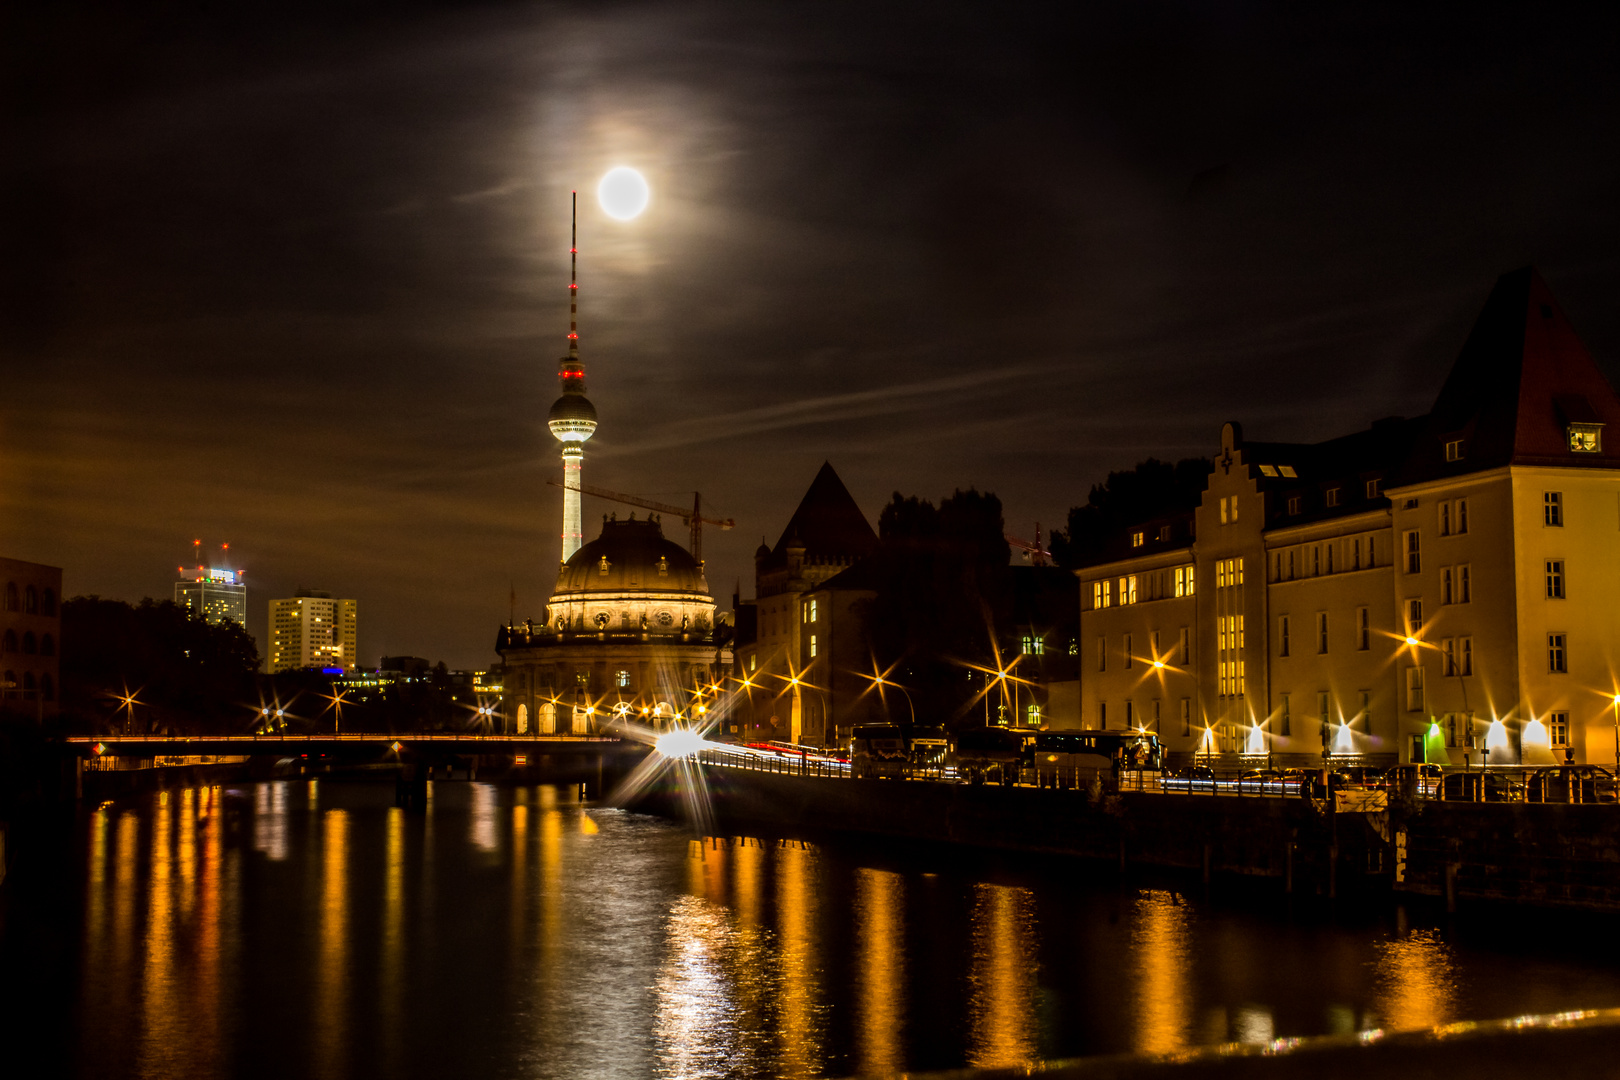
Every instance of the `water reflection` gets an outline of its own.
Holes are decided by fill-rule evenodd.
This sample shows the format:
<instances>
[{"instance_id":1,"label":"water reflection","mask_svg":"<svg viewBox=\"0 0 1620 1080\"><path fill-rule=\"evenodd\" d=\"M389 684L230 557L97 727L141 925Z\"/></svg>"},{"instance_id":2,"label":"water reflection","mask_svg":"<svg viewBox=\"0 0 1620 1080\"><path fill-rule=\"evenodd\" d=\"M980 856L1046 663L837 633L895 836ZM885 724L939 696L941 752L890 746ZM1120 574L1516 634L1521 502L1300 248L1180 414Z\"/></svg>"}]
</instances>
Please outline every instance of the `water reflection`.
<instances>
[{"instance_id":1,"label":"water reflection","mask_svg":"<svg viewBox=\"0 0 1620 1080\"><path fill-rule=\"evenodd\" d=\"M315 1050L314 1073L323 1076L343 1076L346 1071L345 1052L346 1048L348 896L347 879L348 843L348 813L333 808L323 815L321 893L319 923L319 950L315 980L314 1010ZM315 800L315 782L310 781L310 798L312 806Z\"/></svg>"},{"instance_id":2,"label":"water reflection","mask_svg":"<svg viewBox=\"0 0 1620 1080\"><path fill-rule=\"evenodd\" d=\"M777 903L781 978L780 999L781 1075L788 1077L815 1077L822 1072L821 1034L817 1006L819 979L816 952L816 919L818 912L814 849L791 843L777 851Z\"/></svg>"},{"instance_id":3,"label":"water reflection","mask_svg":"<svg viewBox=\"0 0 1620 1080\"><path fill-rule=\"evenodd\" d=\"M472 784L472 805L469 817L471 842L474 848L485 853L495 853L498 849L496 816L498 808L497 792L493 784Z\"/></svg>"},{"instance_id":4,"label":"water reflection","mask_svg":"<svg viewBox=\"0 0 1620 1080\"><path fill-rule=\"evenodd\" d=\"M725 1076L734 1044L736 1004L730 996L730 982L723 966L733 935L722 909L696 896L684 895L677 897L669 913L666 959L659 970L655 988L654 1034L663 1075L685 1078Z\"/></svg>"},{"instance_id":5,"label":"water reflection","mask_svg":"<svg viewBox=\"0 0 1620 1080\"><path fill-rule=\"evenodd\" d=\"M1027 1064L1036 1060L1035 1017L1035 989L1036 961L1033 937L1033 896L1027 889L982 883L976 885L972 916L972 953L969 1063L983 1069Z\"/></svg>"},{"instance_id":6,"label":"water reflection","mask_svg":"<svg viewBox=\"0 0 1620 1080\"><path fill-rule=\"evenodd\" d=\"M1135 1025L1131 1048L1139 1053L1164 1054L1180 1050L1187 1046L1191 1007L1188 985L1191 944L1188 907L1178 903L1174 894L1161 890L1146 890L1136 901L1132 940L1136 963Z\"/></svg>"},{"instance_id":7,"label":"water reflection","mask_svg":"<svg viewBox=\"0 0 1620 1080\"><path fill-rule=\"evenodd\" d=\"M1437 930L1410 932L1379 944L1374 974L1379 992L1374 1004L1377 1025L1391 1031L1419 1029L1446 1023L1454 1019L1455 977L1452 951Z\"/></svg>"},{"instance_id":8,"label":"water reflection","mask_svg":"<svg viewBox=\"0 0 1620 1080\"><path fill-rule=\"evenodd\" d=\"M277 782L259 785L254 792L255 815L254 830L254 847L276 862L287 858L287 782Z\"/></svg>"},{"instance_id":9,"label":"water reflection","mask_svg":"<svg viewBox=\"0 0 1620 1080\"><path fill-rule=\"evenodd\" d=\"M858 929L859 969L859 1070L864 1073L900 1072L903 1068L902 1033L906 1002L904 971L903 880L899 874L867 868L856 869L855 892L855 915Z\"/></svg>"},{"instance_id":10,"label":"water reflection","mask_svg":"<svg viewBox=\"0 0 1620 1080\"><path fill-rule=\"evenodd\" d=\"M379 978L380 1004L385 1030L398 1031L403 1022L404 966L405 872L405 811L396 805L386 810L381 957ZM399 1040L384 1040L384 1055L388 1073L397 1075L399 1064Z\"/></svg>"},{"instance_id":11,"label":"water reflection","mask_svg":"<svg viewBox=\"0 0 1620 1080\"><path fill-rule=\"evenodd\" d=\"M141 1040L139 1054L139 1072L145 1076L171 1075L178 1071L179 1056L184 1050L185 1034L176 981L175 961L173 817L169 793L160 793L150 838L148 890L141 997Z\"/></svg>"}]
</instances>

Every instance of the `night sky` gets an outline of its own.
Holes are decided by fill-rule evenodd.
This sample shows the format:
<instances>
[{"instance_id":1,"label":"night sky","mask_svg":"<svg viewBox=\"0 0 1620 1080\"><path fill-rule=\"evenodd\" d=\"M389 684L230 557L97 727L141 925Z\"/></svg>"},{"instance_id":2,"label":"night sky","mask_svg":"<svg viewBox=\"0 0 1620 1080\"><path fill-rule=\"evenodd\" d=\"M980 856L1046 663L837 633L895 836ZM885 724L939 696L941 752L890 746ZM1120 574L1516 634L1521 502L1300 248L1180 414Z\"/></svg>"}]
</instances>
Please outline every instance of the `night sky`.
<instances>
[{"instance_id":1,"label":"night sky","mask_svg":"<svg viewBox=\"0 0 1620 1080\"><path fill-rule=\"evenodd\" d=\"M585 482L682 503L694 488L738 529L705 534L710 582L724 609L737 578L752 595L752 549L776 537L823 459L831 460L872 519L893 490L937 499L969 484L1001 495L1013 534L1056 524L1111 467L1212 452L1223 420L1241 419L1250 438L1311 441L1426 409L1497 274L1534 261L1612 378L1620 351L1620 45L1615 28L1552 11L1256 4L893 4L861 3L383 6L301 16L273 3L222 17L169 4L158 17L54 4L0 15L0 231L0 553L64 566L68 593L166 597L193 538L228 542L250 585L250 626L263 648L267 601L304 585L359 599L361 660L402 652L482 668L515 587L518 618L540 617L559 554L560 464L544 423L565 343L569 189L581 189L581 346L601 426L586 450ZM642 169L654 189L649 212L627 225L605 217L589 193L615 164ZM587 539L605 511L630 509L586 498Z\"/></svg>"}]
</instances>

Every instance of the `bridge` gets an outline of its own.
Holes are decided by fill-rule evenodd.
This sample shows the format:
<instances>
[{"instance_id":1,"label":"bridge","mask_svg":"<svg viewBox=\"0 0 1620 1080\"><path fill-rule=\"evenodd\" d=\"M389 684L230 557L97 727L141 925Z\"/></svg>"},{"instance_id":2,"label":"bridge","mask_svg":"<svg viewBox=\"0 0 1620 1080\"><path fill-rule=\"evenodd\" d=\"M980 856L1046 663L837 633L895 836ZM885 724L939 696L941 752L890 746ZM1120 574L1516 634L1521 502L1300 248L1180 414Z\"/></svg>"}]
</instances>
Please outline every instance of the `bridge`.
<instances>
[{"instance_id":1,"label":"bridge","mask_svg":"<svg viewBox=\"0 0 1620 1080\"><path fill-rule=\"evenodd\" d=\"M231 756L322 757L391 753L401 756L536 755L603 754L639 752L646 749L645 744L611 735L510 735L445 732L367 733L339 734L131 735L69 736L62 741L70 753L82 758L109 756L146 758L151 757Z\"/></svg>"}]
</instances>

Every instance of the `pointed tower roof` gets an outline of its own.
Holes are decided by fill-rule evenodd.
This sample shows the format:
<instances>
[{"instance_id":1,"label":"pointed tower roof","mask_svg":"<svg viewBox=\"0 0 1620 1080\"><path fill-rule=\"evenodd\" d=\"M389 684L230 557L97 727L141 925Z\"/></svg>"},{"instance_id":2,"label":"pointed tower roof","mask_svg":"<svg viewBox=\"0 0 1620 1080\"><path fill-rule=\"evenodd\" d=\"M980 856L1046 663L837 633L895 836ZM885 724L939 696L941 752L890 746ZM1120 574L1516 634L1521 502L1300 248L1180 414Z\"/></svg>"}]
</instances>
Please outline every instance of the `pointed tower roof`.
<instances>
[{"instance_id":1,"label":"pointed tower roof","mask_svg":"<svg viewBox=\"0 0 1620 1080\"><path fill-rule=\"evenodd\" d=\"M1512 465L1620 468L1620 399L1576 334L1544 280L1531 266L1502 275L1475 323L1405 463L1389 487ZM1571 430L1600 429L1599 450L1586 452L1571 449ZM1449 461L1447 444L1455 444Z\"/></svg>"},{"instance_id":2,"label":"pointed tower roof","mask_svg":"<svg viewBox=\"0 0 1620 1080\"><path fill-rule=\"evenodd\" d=\"M803 547L807 558L814 560L852 562L875 549L878 542L876 533L829 462L824 462L761 568L768 569L785 564L785 551L790 544Z\"/></svg>"}]
</instances>

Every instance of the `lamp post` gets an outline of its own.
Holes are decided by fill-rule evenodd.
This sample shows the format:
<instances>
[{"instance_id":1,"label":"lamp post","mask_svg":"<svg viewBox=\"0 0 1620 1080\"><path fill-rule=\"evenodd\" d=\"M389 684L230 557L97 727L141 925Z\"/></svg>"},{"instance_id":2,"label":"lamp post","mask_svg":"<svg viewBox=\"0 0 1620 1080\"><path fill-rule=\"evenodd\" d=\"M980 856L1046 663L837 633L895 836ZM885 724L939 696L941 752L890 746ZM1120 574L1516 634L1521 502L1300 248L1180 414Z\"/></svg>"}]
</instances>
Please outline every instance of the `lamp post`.
<instances>
[{"instance_id":1,"label":"lamp post","mask_svg":"<svg viewBox=\"0 0 1620 1080\"><path fill-rule=\"evenodd\" d=\"M1612 698L1615 714L1616 761L1616 774L1620 777L1620 693L1616 693Z\"/></svg>"}]
</instances>

